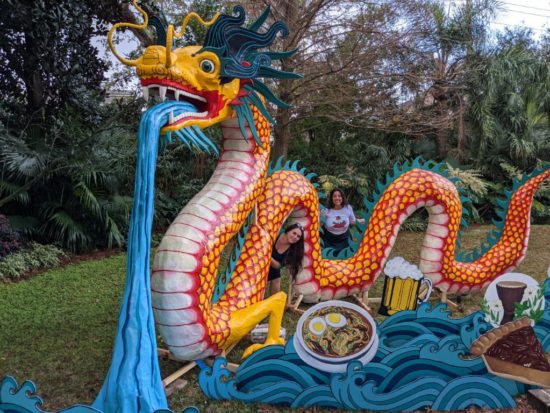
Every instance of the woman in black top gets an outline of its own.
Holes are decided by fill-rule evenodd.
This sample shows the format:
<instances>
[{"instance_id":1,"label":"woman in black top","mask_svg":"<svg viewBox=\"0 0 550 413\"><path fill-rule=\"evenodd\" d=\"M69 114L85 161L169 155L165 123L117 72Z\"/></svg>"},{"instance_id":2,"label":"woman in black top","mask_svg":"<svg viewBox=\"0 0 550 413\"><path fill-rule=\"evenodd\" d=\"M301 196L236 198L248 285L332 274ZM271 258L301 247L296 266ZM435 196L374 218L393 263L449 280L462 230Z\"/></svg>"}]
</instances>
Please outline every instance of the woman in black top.
<instances>
[{"instance_id":1,"label":"woman in black top","mask_svg":"<svg viewBox=\"0 0 550 413\"><path fill-rule=\"evenodd\" d=\"M293 279L301 269L301 265L304 252L304 232L303 228L298 222L287 227L284 232L277 239L273 247L272 252L271 263L268 276L268 286L270 290L270 295L280 291L280 287L281 267L288 266L290 275Z\"/></svg>"}]
</instances>

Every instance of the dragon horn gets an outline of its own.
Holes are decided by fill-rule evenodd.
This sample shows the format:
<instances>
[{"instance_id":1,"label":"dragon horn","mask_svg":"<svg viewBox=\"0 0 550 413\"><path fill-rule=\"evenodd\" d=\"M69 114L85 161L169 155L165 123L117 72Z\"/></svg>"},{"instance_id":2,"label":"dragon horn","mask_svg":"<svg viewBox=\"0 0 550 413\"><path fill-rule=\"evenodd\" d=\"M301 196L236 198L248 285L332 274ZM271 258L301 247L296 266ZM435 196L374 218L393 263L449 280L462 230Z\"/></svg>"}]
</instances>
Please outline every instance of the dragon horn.
<instances>
[{"instance_id":1,"label":"dragon horn","mask_svg":"<svg viewBox=\"0 0 550 413\"><path fill-rule=\"evenodd\" d=\"M147 28L148 24L148 16L146 12L141 8L137 4L137 0L133 0L132 3L137 10L143 15L144 20L142 24L128 23L124 22L120 23L116 23L108 32L108 40L109 46L115 56L120 61L124 64L131 66L137 66L138 59L134 60L130 60L125 58L118 54L113 43L112 38L115 31L120 27L125 27L139 29L143 30Z\"/></svg>"},{"instance_id":2,"label":"dragon horn","mask_svg":"<svg viewBox=\"0 0 550 413\"><path fill-rule=\"evenodd\" d=\"M204 20L195 12L192 12L186 15L182 23L180 33L176 32L173 25L169 25L167 30L166 39L166 67L168 68L172 66L172 56L171 51L173 38L181 38L185 32L187 26L191 18L196 18L200 24L207 27L211 26L216 20L220 15L222 13L216 13L214 17L208 22Z\"/></svg>"}]
</instances>

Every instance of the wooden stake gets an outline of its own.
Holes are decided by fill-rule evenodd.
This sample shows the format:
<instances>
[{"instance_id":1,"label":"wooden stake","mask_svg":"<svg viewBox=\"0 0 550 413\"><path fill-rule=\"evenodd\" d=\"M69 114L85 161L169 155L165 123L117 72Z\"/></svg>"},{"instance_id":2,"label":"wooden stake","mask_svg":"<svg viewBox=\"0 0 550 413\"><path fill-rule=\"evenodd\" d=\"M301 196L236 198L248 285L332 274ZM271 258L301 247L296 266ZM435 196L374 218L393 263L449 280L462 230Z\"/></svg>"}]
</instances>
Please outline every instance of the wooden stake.
<instances>
[{"instance_id":1,"label":"wooden stake","mask_svg":"<svg viewBox=\"0 0 550 413\"><path fill-rule=\"evenodd\" d=\"M458 305L458 304L450 300L448 297L447 291L441 291L441 297L440 295L441 301L440 299L441 303L447 304L456 308L460 307Z\"/></svg>"},{"instance_id":2,"label":"wooden stake","mask_svg":"<svg viewBox=\"0 0 550 413\"><path fill-rule=\"evenodd\" d=\"M303 299L304 295L302 294L300 294L297 299L293 306L293 309L296 310L297 310L300 304Z\"/></svg>"},{"instance_id":3,"label":"wooden stake","mask_svg":"<svg viewBox=\"0 0 550 413\"><path fill-rule=\"evenodd\" d=\"M289 283L288 293L287 298L286 306L287 308L291 306L292 305L293 291L293 284L292 279Z\"/></svg>"},{"instance_id":4,"label":"wooden stake","mask_svg":"<svg viewBox=\"0 0 550 413\"><path fill-rule=\"evenodd\" d=\"M300 314L304 313L304 311L298 308L303 299L303 294L299 295L294 303L292 303L293 297L294 299L293 292L293 283L292 280L289 284L287 299L286 306L287 309L293 312Z\"/></svg>"}]
</instances>

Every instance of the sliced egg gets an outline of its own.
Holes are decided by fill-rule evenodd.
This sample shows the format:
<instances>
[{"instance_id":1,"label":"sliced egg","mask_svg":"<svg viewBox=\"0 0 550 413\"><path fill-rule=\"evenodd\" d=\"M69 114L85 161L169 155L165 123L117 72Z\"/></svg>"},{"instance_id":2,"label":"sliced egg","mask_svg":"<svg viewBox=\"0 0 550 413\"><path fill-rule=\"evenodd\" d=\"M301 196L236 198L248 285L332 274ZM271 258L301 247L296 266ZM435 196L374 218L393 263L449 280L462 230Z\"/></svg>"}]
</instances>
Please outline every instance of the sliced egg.
<instances>
[{"instance_id":1,"label":"sliced egg","mask_svg":"<svg viewBox=\"0 0 550 413\"><path fill-rule=\"evenodd\" d=\"M314 317L309 323L309 328L310 332L316 335L321 335L325 332L326 328L326 323L324 319L320 317Z\"/></svg>"},{"instance_id":2,"label":"sliced egg","mask_svg":"<svg viewBox=\"0 0 550 413\"><path fill-rule=\"evenodd\" d=\"M325 316L326 323L330 326L333 327L340 327L344 326L347 322L347 321L346 317L341 314L337 313L330 313Z\"/></svg>"}]
</instances>

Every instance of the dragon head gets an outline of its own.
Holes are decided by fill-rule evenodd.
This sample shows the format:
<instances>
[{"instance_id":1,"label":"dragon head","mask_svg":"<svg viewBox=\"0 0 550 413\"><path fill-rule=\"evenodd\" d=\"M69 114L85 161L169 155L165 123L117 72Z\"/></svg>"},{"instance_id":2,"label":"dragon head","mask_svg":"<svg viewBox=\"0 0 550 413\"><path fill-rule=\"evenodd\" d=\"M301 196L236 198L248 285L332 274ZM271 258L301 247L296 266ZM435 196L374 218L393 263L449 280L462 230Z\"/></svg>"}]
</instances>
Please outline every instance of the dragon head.
<instances>
[{"instance_id":1,"label":"dragon head","mask_svg":"<svg viewBox=\"0 0 550 413\"><path fill-rule=\"evenodd\" d=\"M157 32L158 44L147 47L142 56L134 60L125 59L116 52L112 42L112 35L118 27L145 29L149 24L148 14L138 6L134 0L134 6L144 15L144 22L140 25L129 23L117 23L109 33L109 43L116 57L125 64L135 66L146 98L151 94L158 94L161 100L169 99L189 103L182 109L172 111L162 133L171 132L190 127L204 128L237 115L242 135L246 137L245 126L247 122L254 138L259 141L250 105L254 104L269 121L274 122L263 104L266 100L280 107L290 107L272 93L259 78L300 78L298 74L282 71L271 67L272 62L292 55L296 51L282 52L273 52L261 50L271 46L278 33L287 36L287 26L279 20L262 33L258 31L269 15L269 7L248 28L242 27L245 20L245 10L239 6L234 7L235 16L218 14L209 22L205 22L194 12L185 17L180 32L175 32L173 25L161 25L159 18L153 22ZM189 46L172 49L173 38L182 37L189 21L193 17L208 28L204 44L200 46ZM189 111L190 103L197 111Z\"/></svg>"}]
</instances>

